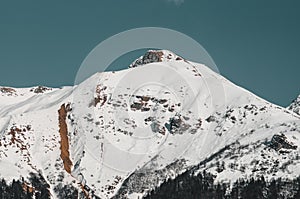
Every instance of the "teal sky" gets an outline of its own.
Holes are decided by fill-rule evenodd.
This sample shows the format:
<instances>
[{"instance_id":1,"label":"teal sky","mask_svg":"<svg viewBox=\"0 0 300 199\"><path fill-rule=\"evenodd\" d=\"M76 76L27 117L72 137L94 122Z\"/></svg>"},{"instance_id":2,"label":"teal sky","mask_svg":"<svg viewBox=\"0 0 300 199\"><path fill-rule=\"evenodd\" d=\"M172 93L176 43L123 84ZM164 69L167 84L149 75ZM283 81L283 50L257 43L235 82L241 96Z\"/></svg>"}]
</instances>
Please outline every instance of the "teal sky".
<instances>
[{"instance_id":1,"label":"teal sky","mask_svg":"<svg viewBox=\"0 0 300 199\"><path fill-rule=\"evenodd\" d=\"M133 28L151 26L169 28L182 32L196 40L205 48L215 61L222 75L239 85L272 102L284 106L288 105L300 92L300 66L300 2L296 0L243 0L221 0L217 1L207 0L148 0L97 0L85 1L67 0L39 1L35 0L17 1L0 1L0 85L6 86L21 87L37 85L44 85L56 87L73 84L76 73L86 55L100 42L117 33ZM139 54L131 53L114 63L114 68L123 69Z\"/></svg>"}]
</instances>

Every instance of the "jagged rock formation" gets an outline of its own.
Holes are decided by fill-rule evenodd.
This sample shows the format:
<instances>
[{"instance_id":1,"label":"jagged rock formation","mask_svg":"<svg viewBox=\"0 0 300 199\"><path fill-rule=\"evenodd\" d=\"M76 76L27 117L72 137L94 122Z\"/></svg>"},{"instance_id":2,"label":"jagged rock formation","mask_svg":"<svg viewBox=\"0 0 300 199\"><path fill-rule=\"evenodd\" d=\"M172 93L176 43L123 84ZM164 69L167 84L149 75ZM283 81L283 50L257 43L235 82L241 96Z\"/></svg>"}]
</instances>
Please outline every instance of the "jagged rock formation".
<instances>
[{"instance_id":1,"label":"jagged rock formation","mask_svg":"<svg viewBox=\"0 0 300 199\"><path fill-rule=\"evenodd\" d=\"M271 141L270 144L271 147L278 151L281 149L291 149L296 150L297 148L297 146L296 146L292 143L288 141L286 136L284 134L278 135L277 134L273 136Z\"/></svg>"},{"instance_id":2,"label":"jagged rock formation","mask_svg":"<svg viewBox=\"0 0 300 199\"><path fill-rule=\"evenodd\" d=\"M146 54L142 56L133 62L129 67L130 68L132 68L140 66L151 63L159 62L172 61L179 61L184 59L170 51L164 50L151 50L144 53Z\"/></svg>"},{"instance_id":3,"label":"jagged rock formation","mask_svg":"<svg viewBox=\"0 0 300 199\"><path fill-rule=\"evenodd\" d=\"M50 88L42 86L37 86L39 87L33 88L29 91L36 93L36 94L43 93L49 91L53 90L51 89L53 88Z\"/></svg>"},{"instance_id":4,"label":"jagged rock formation","mask_svg":"<svg viewBox=\"0 0 300 199\"><path fill-rule=\"evenodd\" d=\"M12 88L6 87L0 87L0 92L3 94L7 94L5 95L11 96L15 94L16 92L16 90Z\"/></svg>"}]
</instances>

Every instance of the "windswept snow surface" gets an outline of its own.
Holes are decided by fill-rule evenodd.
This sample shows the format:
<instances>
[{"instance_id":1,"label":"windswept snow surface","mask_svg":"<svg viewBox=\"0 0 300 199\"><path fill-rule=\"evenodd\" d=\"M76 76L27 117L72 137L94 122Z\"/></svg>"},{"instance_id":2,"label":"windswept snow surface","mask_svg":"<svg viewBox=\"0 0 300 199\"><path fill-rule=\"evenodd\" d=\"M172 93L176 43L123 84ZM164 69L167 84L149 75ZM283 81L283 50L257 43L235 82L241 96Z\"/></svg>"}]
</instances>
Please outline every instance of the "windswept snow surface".
<instances>
[{"instance_id":1,"label":"windswept snow surface","mask_svg":"<svg viewBox=\"0 0 300 199\"><path fill-rule=\"evenodd\" d=\"M283 108L270 103L237 86L204 65L187 61L168 51L149 51L161 57L150 61L135 61L129 69L113 72L97 73L76 87L66 87L59 89L50 89L40 93L31 92L32 88L16 89L12 88L13 92L0 92L0 177L10 180L28 176L30 172L41 173L50 186L52 197L57 198L53 189L61 184L69 184L83 190L88 194L93 193L101 198L138 198L167 179L173 177L209 158L208 164L197 167L199 171L206 170L216 175L218 180L232 181L242 177L258 176L263 175L267 179L282 177L293 178L300 175L299 165L300 125L299 117ZM64 168L65 160L61 158L61 139L59 131L59 110L64 105L67 111L66 117L69 157L72 163L70 174ZM279 143L272 137L284 134L284 143ZM148 53L146 59L154 57ZM218 168L222 162L222 172Z\"/></svg>"}]
</instances>

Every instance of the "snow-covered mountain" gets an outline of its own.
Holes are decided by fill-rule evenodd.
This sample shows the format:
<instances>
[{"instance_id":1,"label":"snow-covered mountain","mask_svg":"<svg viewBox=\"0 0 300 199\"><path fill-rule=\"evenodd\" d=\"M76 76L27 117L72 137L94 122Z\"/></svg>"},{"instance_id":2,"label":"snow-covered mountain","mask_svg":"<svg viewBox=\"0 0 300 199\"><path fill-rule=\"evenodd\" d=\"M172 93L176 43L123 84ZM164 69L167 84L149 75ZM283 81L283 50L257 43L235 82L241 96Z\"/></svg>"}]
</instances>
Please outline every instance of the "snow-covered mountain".
<instances>
[{"instance_id":1,"label":"snow-covered mountain","mask_svg":"<svg viewBox=\"0 0 300 199\"><path fill-rule=\"evenodd\" d=\"M297 98L297 100L296 98L288 108L289 110L293 111L299 115L300 115L300 94Z\"/></svg>"},{"instance_id":2,"label":"snow-covered mountain","mask_svg":"<svg viewBox=\"0 0 300 199\"><path fill-rule=\"evenodd\" d=\"M202 64L190 62L169 51L150 51L130 65L129 69L112 72L97 73L79 85L57 89L43 87L29 88L18 88L0 87L0 177L9 182L22 178L23 188L28 186L33 193L42 191L29 181L35 176L46 185L52 198L68 198L65 189L78 191L77 197L90 198L141 198L162 184L168 179L172 179L191 169L196 173L204 171L215 175L215 182L234 182L240 178L263 177L267 180L279 178L294 179L300 175L300 160L299 156L300 144L300 117L284 108L275 105L260 98L244 89L237 86Z\"/></svg>"}]
</instances>

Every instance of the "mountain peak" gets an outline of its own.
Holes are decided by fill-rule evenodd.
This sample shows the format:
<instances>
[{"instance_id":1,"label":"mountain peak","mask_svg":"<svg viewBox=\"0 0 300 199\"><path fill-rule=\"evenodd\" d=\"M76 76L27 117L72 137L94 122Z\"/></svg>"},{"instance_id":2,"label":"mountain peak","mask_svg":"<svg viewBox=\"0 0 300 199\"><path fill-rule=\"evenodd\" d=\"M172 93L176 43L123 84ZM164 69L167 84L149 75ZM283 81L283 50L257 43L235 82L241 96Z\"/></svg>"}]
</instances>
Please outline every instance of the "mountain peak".
<instances>
[{"instance_id":1,"label":"mountain peak","mask_svg":"<svg viewBox=\"0 0 300 199\"><path fill-rule=\"evenodd\" d=\"M130 68L132 68L144 65L149 63L162 62L175 61L179 61L183 60L183 58L168 50L149 50L142 56L134 61L129 67Z\"/></svg>"},{"instance_id":2,"label":"mountain peak","mask_svg":"<svg viewBox=\"0 0 300 199\"><path fill-rule=\"evenodd\" d=\"M50 198L77 198L82 195L92 198L138 199L156 191L172 178L179 182L186 179L182 185L168 186L169 189L195 184L194 174L205 172L214 177L205 182L198 182L233 183L252 178L259 179L261 175L269 182L273 179L296 179L300 174L300 161L299 157L300 145L300 118L283 108L274 105L235 85L220 75L197 63L190 63L170 51L162 50L150 50L130 66L138 68L115 72L97 73L77 86L58 89L39 86L31 88L20 88L0 87L0 183L2 179L14 186L16 182L22 182L26 186L31 186L34 196L46 191ZM295 198L294 185L284 189L285 193L292 193L288 198ZM230 191L230 184L221 185ZM148 64L159 61L159 66ZM183 196L178 198L192 198Z\"/></svg>"},{"instance_id":3,"label":"mountain peak","mask_svg":"<svg viewBox=\"0 0 300 199\"><path fill-rule=\"evenodd\" d=\"M291 110L296 113L300 115L300 94L292 103L288 108L290 110Z\"/></svg>"}]
</instances>

